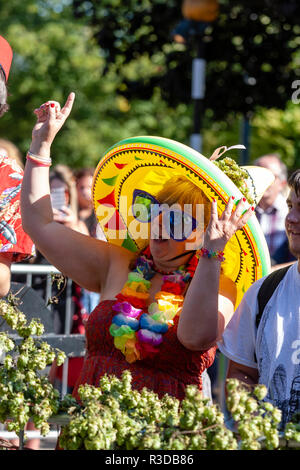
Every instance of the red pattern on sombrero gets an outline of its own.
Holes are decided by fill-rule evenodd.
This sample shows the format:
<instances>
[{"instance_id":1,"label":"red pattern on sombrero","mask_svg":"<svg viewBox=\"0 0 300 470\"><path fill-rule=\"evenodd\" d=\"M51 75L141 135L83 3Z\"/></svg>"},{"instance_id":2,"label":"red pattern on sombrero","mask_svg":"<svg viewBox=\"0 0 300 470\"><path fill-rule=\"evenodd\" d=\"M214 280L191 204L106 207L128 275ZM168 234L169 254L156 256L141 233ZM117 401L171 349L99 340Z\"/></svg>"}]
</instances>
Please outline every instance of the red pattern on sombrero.
<instances>
[{"instance_id":1,"label":"red pattern on sombrero","mask_svg":"<svg viewBox=\"0 0 300 470\"><path fill-rule=\"evenodd\" d=\"M176 397L180 400L184 398L186 385L193 384L202 390L202 379L201 374L214 362L216 346L204 351L192 351L185 348L179 341L177 337L178 316L174 320L174 327L169 329L165 336L158 353L152 357L129 364L122 353L115 347L113 338L109 332L109 327L115 314L112 307L116 300L103 300L96 308L89 317L86 327L87 351L83 366L72 395L78 399L78 386L85 383L97 386L101 377L105 374L112 374L120 377L125 368L130 370L133 380L133 388L140 390L144 387L151 389L161 397L166 393Z\"/></svg>"}]
</instances>

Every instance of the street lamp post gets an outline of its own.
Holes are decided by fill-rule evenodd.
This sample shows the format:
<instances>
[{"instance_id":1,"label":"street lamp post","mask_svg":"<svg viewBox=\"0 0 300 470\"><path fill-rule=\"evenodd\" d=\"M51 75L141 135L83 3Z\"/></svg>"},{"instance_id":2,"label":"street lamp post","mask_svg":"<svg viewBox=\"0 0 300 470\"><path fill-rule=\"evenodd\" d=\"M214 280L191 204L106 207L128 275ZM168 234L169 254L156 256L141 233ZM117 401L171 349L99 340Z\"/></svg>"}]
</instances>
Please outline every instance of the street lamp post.
<instances>
[{"instance_id":1,"label":"street lamp post","mask_svg":"<svg viewBox=\"0 0 300 470\"><path fill-rule=\"evenodd\" d=\"M197 37L197 56L193 59L192 68L192 76L191 97L194 103L193 130L190 139L190 146L196 150L200 152L202 151L202 136L200 131L202 127L202 123L204 112L205 84L206 68L205 49L205 45L203 41L201 36Z\"/></svg>"},{"instance_id":2,"label":"street lamp post","mask_svg":"<svg viewBox=\"0 0 300 470\"><path fill-rule=\"evenodd\" d=\"M243 116L241 127L241 141L242 143L245 147L245 149L241 150L240 159L240 164L243 165L248 165L250 157L249 158L250 137L251 126L250 123L250 118L247 114Z\"/></svg>"},{"instance_id":3,"label":"street lamp post","mask_svg":"<svg viewBox=\"0 0 300 470\"><path fill-rule=\"evenodd\" d=\"M206 28L208 24L216 20L219 10L218 0L184 0L182 6L182 13L185 19L179 24L173 34L175 41L184 43L191 38L196 39L197 53L192 63L192 74L191 97L194 103L193 128L190 140L190 146L201 153L202 149L202 138L201 131L204 112L205 84L206 69L205 44L203 37Z\"/></svg>"}]
</instances>

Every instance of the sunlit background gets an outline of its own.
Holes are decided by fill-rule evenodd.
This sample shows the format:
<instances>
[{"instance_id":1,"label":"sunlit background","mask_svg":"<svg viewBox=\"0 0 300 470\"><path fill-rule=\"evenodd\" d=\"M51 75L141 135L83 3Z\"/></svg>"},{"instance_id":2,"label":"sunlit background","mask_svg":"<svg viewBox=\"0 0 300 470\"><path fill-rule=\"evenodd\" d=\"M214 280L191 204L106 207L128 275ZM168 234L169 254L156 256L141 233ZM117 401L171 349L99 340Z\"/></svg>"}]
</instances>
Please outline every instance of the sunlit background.
<instances>
[{"instance_id":1,"label":"sunlit background","mask_svg":"<svg viewBox=\"0 0 300 470\"><path fill-rule=\"evenodd\" d=\"M203 142L202 153L209 157L217 146L247 143L247 152L243 154L234 153L233 157L247 163L265 153L279 152L290 170L300 166L300 90L300 51L300 4L295 0L219 0L190 0L189 8L182 8L182 0L40 0L0 0L1 13L0 17L1 33L12 45L14 52L13 63L9 79L9 97L10 111L1 119L0 137L13 141L25 155L29 145L34 118L33 110L48 99L64 101L70 91L76 91L76 101L70 119L53 146L54 163L63 162L75 168L83 166L95 166L105 151L118 140L135 135L157 135L177 140L189 145L191 135L197 126ZM199 51L199 46L204 47L205 63L205 93L199 113L195 117L196 104L191 95L192 64ZM211 3L219 3L218 10L211 20L207 15ZM187 19L195 5L200 13L200 20ZM183 39L178 43L178 33Z\"/></svg>"}]
</instances>

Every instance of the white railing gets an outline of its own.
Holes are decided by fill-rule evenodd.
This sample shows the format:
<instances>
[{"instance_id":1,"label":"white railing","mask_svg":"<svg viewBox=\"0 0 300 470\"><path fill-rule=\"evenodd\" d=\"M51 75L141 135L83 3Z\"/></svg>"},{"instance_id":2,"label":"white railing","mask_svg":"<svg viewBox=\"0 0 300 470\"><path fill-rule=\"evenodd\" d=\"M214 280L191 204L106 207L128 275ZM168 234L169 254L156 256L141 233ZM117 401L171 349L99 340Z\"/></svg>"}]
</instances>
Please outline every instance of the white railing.
<instances>
[{"instance_id":1,"label":"white railing","mask_svg":"<svg viewBox=\"0 0 300 470\"><path fill-rule=\"evenodd\" d=\"M35 275L46 275L45 303L47 305L47 304L52 295L52 283L51 274L62 274L53 265L41 265L19 264L13 264L11 270L12 274L26 274L26 286L31 287L32 285L32 277ZM66 291L65 320L64 333L63 335L44 335L45 340L52 340L57 338L66 339L68 336L71 340L73 336L79 337L83 335L71 335L72 317L72 280L67 278ZM68 371L68 354L63 366L62 381L62 389L61 393L63 397L67 393ZM60 348L64 350L64 345L62 340ZM79 356L82 355L82 350L77 350ZM69 355L76 356L76 347L74 353ZM48 307L51 311L51 303Z\"/></svg>"}]
</instances>

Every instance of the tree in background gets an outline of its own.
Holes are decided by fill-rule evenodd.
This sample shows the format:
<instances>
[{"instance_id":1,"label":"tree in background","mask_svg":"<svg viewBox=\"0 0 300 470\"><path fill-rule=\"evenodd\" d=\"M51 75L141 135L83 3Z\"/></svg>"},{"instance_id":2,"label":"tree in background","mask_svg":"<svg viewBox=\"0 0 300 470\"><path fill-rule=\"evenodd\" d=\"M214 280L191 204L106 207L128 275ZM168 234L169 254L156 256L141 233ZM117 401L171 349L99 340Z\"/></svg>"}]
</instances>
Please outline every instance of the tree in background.
<instances>
[{"instance_id":1,"label":"tree in background","mask_svg":"<svg viewBox=\"0 0 300 470\"><path fill-rule=\"evenodd\" d=\"M283 108L291 96L291 83L300 72L293 67L293 55L299 47L299 35L300 5L294 0L253 0L249 2L245 0L220 0L220 16L217 21L208 25L203 34L203 41L206 45L208 64L206 104L215 119L224 119L231 111L246 113L258 106ZM185 47L178 49L171 48L172 32L181 18L181 8L182 0L139 0L130 0L126 2L119 0L73 0L74 13L77 18L87 17L94 30L94 37L105 54L107 69L113 64L123 78L122 82L123 92L131 99L135 97L150 98L154 87L159 85L163 90L165 100L171 105L190 101L191 60L196 51L192 50L194 35L190 34ZM128 65L143 57L150 57L152 63L157 63L163 52L162 67L152 69L152 74L145 76L136 76L133 81L128 75Z\"/></svg>"},{"instance_id":2,"label":"tree in background","mask_svg":"<svg viewBox=\"0 0 300 470\"><path fill-rule=\"evenodd\" d=\"M206 99L206 129L216 122L218 127L226 122L230 125L233 114L252 118L258 108L284 109L292 96L292 84L300 75L299 60L300 4L295 0L251 0L220 0L220 15L216 22L208 25L203 34L208 62ZM74 15L78 18L86 17L94 29L94 37L105 54L107 71L112 67L117 71L120 78L119 92L130 101L135 98L150 99L154 89L159 88L165 101L172 107L180 103L190 103L191 64L196 51L194 35L190 34L184 46L176 47L171 44L171 33L181 19L181 0L171 0L167 2L160 0L130 0L126 2L119 0L103 0L99 2L95 0L73 0ZM283 153L291 165L297 166L297 156L290 148L286 151L283 145ZM137 71L142 60L149 62L149 69L146 75L138 73L131 74L133 67ZM229 134L238 135L233 128ZM212 144L206 140L206 149ZM152 64L160 64L156 68Z\"/></svg>"},{"instance_id":3,"label":"tree in background","mask_svg":"<svg viewBox=\"0 0 300 470\"><path fill-rule=\"evenodd\" d=\"M192 105L190 97L191 65L196 46L192 38L185 45L172 42L172 32L181 19L181 0L100 0L27 0L23 2L16 0L0 0L1 14L0 20L1 32L10 42L14 50L12 72L9 79L11 111L1 120L0 136L10 139L25 153L29 144L31 131L34 120L33 109L50 98L63 102L69 91L75 91L77 96L72 115L53 147L54 162L65 162L74 167L96 165L101 155L114 143L128 136L148 134L157 135L188 143L192 124ZM239 127L241 116L250 114L252 122L251 156L255 158L265 149L281 152L290 166L299 167L299 134L295 120L299 123L299 105L291 104L286 108L292 94L292 84L299 76L299 6L296 0L252 0L220 0L220 15L218 20L206 29L204 37L208 60L206 100L206 113L204 123L204 154L209 156L216 146L234 144L240 140Z\"/></svg>"},{"instance_id":4,"label":"tree in background","mask_svg":"<svg viewBox=\"0 0 300 470\"><path fill-rule=\"evenodd\" d=\"M150 100L134 99L130 102L118 92L121 85L117 68L113 67L107 68L105 53L97 44L93 36L93 29L85 20L74 19L68 0L46 0L41 1L27 0L21 3L17 0L0 0L1 11L0 24L1 34L7 38L14 50L14 55L11 73L9 79L9 98L10 110L1 121L0 134L15 143L25 154L30 142L32 125L35 121L33 110L48 99L53 99L63 103L70 91L76 91L76 99L72 114L60 136L53 144L53 159L55 163L64 162L72 167L95 166L105 151L116 142L128 136L139 134L153 134L162 135L183 141L190 125L190 120L186 104L181 104L172 108L165 102L161 100L159 89L153 90ZM140 60L137 73L133 63L130 74L140 73L150 65Z\"/></svg>"}]
</instances>

